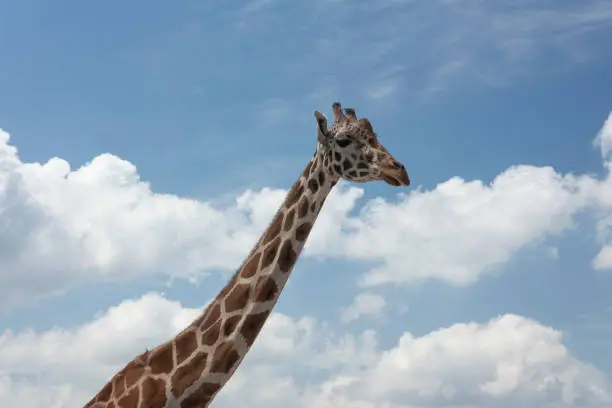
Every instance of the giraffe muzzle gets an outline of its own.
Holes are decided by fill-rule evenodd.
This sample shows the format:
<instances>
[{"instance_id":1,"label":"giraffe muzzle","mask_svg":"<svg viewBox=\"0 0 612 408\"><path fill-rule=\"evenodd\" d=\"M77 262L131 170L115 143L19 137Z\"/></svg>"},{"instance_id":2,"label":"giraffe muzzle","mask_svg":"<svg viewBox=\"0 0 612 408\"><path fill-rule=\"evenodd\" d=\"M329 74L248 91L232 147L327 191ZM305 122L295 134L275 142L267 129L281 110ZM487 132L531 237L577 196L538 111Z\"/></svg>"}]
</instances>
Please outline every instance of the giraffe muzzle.
<instances>
[{"instance_id":1,"label":"giraffe muzzle","mask_svg":"<svg viewBox=\"0 0 612 408\"><path fill-rule=\"evenodd\" d=\"M390 165L385 167L386 168L381 169L381 177L384 181L393 186L399 187L400 186L410 186L410 179L408 175L407 171L404 166L400 163L396 161L392 161Z\"/></svg>"}]
</instances>

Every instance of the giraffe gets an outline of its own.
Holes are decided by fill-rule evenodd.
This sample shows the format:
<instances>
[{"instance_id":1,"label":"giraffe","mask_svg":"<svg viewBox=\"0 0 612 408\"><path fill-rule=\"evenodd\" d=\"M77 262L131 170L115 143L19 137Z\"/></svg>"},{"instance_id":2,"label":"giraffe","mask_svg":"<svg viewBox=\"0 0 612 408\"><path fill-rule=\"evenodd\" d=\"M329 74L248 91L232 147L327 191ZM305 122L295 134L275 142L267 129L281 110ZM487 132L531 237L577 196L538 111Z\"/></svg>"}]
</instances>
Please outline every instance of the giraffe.
<instances>
[{"instance_id":1,"label":"giraffe","mask_svg":"<svg viewBox=\"0 0 612 408\"><path fill-rule=\"evenodd\" d=\"M198 317L172 339L136 357L112 377L83 408L206 408L229 380L253 344L276 303L299 256L326 198L338 181L342 178L354 182L384 181L393 186L407 186L411 183L406 170L380 143L369 120L365 118L358 119L354 109L343 109L339 102L333 102L333 125L328 128L327 118L318 111L314 112L317 123L317 147L314 155L287 195L268 227L242 264L227 284Z\"/></svg>"}]
</instances>

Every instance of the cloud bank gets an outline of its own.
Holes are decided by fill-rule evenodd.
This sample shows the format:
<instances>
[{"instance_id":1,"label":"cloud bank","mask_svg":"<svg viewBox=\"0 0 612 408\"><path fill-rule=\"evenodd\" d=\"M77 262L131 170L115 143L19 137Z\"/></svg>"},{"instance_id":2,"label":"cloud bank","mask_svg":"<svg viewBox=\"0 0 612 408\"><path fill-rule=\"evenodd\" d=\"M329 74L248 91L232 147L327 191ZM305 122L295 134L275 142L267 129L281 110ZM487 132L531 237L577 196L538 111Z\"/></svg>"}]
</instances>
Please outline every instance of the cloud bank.
<instances>
[{"instance_id":1,"label":"cloud bank","mask_svg":"<svg viewBox=\"0 0 612 408\"><path fill-rule=\"evenodd\" d=\"M140 179L134 165L111 154L102 154L80 168L72 169L66 160L53 158L44 163L22 163L6 132L0 131L0 269L0 297L4 306L63 291L77 282L101 279L127 279L155 273L184 278L201 275L212 269L235 269L266 226L286 194L286 190L268 188L244 192L230 205L219 207L208 202L153 192L148 183ZM374 262L376 266L366 271L359 280L363 286L404 283L433 278L457 285L471 284L507 261L521 250L572 229L577 213L586 212L597 220L597 235L602 247L592 263L597 270L612 268L612 183L609 172L612 141L612 113L593 142L601 149L606 175L600 179L590 175L560 174L550 167L514 166L499 174L491 183L454 177L428 190L418 188L389 200L379 197L361 203L364 190L341 183L327 202L305 251L305 257L336 257Z\"/></svg>"},{"instance_id":2,"label":"cloud bank","mask_svg":"<svg viewBox=\"0 0 612 408\"><path fill-rule=\"evenodd\" d=\"M252 352L216 401L218 408L242 406L245 395L249 395L250 407L284 407L288 406L324 408L330 407L475 407L604 407L612 403L612 385L602 372L572 356L563 343L563 333L527 318L510 314L495 317L485 322L458 323L417 337L406 330L390 348L380 348L375 330L353 334L332 329L330 325L307 316L295 318L275 312L265 327ZM123 301L90 321L71 329L57 328L41 332L28 330L17 333L6 331L0 336L0 405L8 407L81 407L104 383L109 376L135 355L174 335L198 313L197 309L187 308L156 293L150 293L136 299Z\"/></svg>"}]
</instances>

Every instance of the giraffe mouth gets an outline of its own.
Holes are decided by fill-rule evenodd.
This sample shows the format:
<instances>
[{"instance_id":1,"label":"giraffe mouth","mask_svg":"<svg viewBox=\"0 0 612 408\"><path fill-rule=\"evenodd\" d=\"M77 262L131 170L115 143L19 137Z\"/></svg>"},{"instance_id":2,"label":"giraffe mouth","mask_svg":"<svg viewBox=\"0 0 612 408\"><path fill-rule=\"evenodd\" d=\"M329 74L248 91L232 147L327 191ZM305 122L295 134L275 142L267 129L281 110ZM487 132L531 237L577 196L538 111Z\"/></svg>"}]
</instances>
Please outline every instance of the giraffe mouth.
<instances>
[{"instance_id":1,"label":"giraffe mouth","mask_svg":"<svg viewBox=\"0 0 612 408\"><path fill-rule=\"evenodd\" d=\"M381 179L387 183L391 185L396 187L403 186L410 186L410 179L405 169L403 168L398 172L393 172L394 174L385 173L381 174Z\"/></svg>"},{"instance_id":2,"label":"giraffe mouth","mask_svg":"<svg viewBox=\"0 0 612 408\"><path fill-rule=\"evenodd\" d=\"M399 182L395 177L387 176L383 176L382 178L385 183L390 184L395 187L399 187L400 183Z\"/></svg>"},{"instance_id":3,"label":"giraffe mouth","mask_svg":"<svg viewBox=\"0 0 612 408\"><path fill-rule=\"evenodd\" d=\"M389 176L386 175L382 177L383 181L384 181L389 184L397 187L401 185L401 183L396 178Z\"/></svg>"}]
</instances>

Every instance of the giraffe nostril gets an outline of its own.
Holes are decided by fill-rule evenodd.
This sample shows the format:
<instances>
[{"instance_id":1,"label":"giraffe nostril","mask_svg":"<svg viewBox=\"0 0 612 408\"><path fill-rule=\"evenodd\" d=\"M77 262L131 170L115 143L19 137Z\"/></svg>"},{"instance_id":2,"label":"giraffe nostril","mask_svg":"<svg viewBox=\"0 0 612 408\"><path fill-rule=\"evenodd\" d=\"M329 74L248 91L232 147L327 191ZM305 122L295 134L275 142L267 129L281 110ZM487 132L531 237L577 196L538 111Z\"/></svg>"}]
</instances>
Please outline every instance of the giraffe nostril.
<instances>
[{"instance_id":1,"label":"giraffe nostril","mask_svg":"<svg viewBox=\"0 0 612 408\"><path fill-rule=\"evenodd\" d=\"M403 169L404 167L404 166L396 161L392 161L392 163L391 163L393 168L398 169Z\"/></svg>"}]
</instances>

